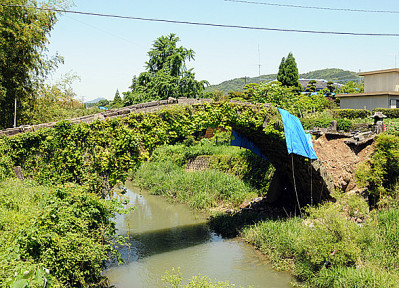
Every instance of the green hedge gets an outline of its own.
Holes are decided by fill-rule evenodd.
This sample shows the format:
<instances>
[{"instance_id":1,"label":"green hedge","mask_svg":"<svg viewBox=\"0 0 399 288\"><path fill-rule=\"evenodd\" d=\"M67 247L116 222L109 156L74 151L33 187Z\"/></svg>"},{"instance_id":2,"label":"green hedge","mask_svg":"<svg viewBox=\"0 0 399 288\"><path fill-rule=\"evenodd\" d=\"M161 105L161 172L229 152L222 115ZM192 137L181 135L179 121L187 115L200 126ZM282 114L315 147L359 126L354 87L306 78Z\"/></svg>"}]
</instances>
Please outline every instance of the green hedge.
<instances>
[{"instance_id":1,"label":"green hedge","mask_svg":"<svg viewBox=\"0 0 399 288\"><path fill-rule=\"evenodd\" d=\"M395 108L377 108L373 110L373 113L377 112L381 112L389 118L399 118L399 109Z\"/></svg>"},{"instance_id":2,"label":"green hedge","mask_svg":"<svg viewBox=\"0 0 399 288\"><path fill-rule=\"evenodd\" d=\"M362 119L371 116L371 112L369 110L363 109L333 109L332 112L334 118L345 118L349 119L362 118Z\"/></svg>"},{"instance_id":3,"label":"green hedge","mask_svg":"<svg viewBox=\"0 0 399 288\"><path fill-rule=\"evenodd\" d=\"M314 128L315 127L322 128L326 128L331 126L331 121L334 119L302 119L304 118L300 119L303 126L305 130L309 130ZM348 131L352 128L352 124L351 120L347 119L336 119L337 123L337 127L339 131L340 130Z\"/></svg>"}]
</instances>

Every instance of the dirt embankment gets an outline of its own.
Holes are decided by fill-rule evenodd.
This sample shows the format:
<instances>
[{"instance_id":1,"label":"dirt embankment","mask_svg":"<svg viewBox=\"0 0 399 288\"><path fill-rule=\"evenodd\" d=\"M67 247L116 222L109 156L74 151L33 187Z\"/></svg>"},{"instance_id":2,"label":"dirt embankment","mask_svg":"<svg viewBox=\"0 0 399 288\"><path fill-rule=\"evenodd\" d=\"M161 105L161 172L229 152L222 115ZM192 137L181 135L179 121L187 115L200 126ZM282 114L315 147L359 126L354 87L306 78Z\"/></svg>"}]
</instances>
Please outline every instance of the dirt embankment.
<instances>
[{"instance_id":1,"label":"dirt embankment","mask_svg":"<svg viewBox=\"0 0 399 288\"><path fill-rule=\"evenodd\" d=\"M333 181L335 188L347 192L357 189L355 178L355 172L357 165L367 159L372 152L374 144L373 143L352 149L345 142L348 138L329 139L324 135L313 142L315 151L330 179Z\"/></svg>"}]
</instances>

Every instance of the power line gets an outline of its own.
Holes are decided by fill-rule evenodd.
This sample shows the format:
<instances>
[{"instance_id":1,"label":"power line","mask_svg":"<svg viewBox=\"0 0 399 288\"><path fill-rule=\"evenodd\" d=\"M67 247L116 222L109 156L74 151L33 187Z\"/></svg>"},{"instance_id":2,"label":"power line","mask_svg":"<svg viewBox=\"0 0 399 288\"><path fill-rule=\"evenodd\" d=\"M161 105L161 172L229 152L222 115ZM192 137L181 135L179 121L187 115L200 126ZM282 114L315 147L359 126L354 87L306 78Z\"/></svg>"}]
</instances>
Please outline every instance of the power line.
<instances>
[{"instance_id":1,"label":"power line","mask_svg":"<svg viewBox=\"0 0 399 288\"><path fill-rule=\"evenodd\" d=\"M21 7L40 10L45 11L49 11L61 13L66 13L82 15L103 17L130 20L134 20L166 23L179 24L201 26L214 27L225 28L244 29L249 30L268 31L285 32L304 33L315 34L338 35L359 36L399 37L399 34L395 33L365 33L349 32L327 31L308 30L292 29L275 28L261 27L249 26L233 25L221 24L209 23L197 22L183 21L163 19L149 18L108 14L78 11L57 9L53 8L46 8L29 6L12 4L0 4L0 6L11 7Z\"/></svg>"},{"instance_id":2,"label":"power line","mask_svg":"<svg viewBox=\"0 0 399 288\"><path fill-rule=\"evenodd\" d=\"M284 4L265 2L250 1L244 0L223 0L227 2L241 3L250 4L263 5L270 6L285 7L294 8L309 9L328 10L337 11L352 12L373 13L384 13L395 14L399 14L399 11L379 10L356 9L344 8L323 7L313 6L298 5L288 4Z\"/></svg>"}]
</instances>

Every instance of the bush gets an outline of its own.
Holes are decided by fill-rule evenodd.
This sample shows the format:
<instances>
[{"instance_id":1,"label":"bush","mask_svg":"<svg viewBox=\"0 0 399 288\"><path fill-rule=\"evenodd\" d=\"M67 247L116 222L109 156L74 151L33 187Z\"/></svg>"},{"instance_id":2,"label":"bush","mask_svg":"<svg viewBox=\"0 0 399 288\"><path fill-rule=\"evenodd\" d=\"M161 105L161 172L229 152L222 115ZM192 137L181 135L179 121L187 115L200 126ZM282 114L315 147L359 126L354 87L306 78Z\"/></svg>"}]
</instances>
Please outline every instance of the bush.
<instances>
[{"instance_id":1,"label":"bush","mask_svg":"<svg viewBox=\"0 0 399 288\"><path fill-rule=\"evenodd\" d=\"M333 109L332 112L334 118L345 118L349 119L362 118L362 119L371 116L371 112L369 110L363 109Z\"/></svg>"},{"instance_id":2,"label":"bush","mask_svg":"<svg viewBox=\"0 0 399 288\"><path fill-rule=\"evenodd\" d=\"M377 112L381 112L386 116L389 118L399 118L399 109L395 108L377 108L373 110L373 113Z\"/></svg>"},{"instance_id":3,"label":"bush","mask_svg":"<svg viewBox=\"0 0 399 288\"><path fill-rule=\"evenodd\" d=\"M368 188L371 199L375 203L383 197L391 197L398 198L398 189L393 189L399 177L399 137L394 135L380 134L376 139L374 150L370 158L360 166L358 168L355 173L358 183L363 186Z\"/></svg>"},{"instance_id":4,"label":"bush","mask_svg":"<svg viewBox=\"0 0 399 288\"><path fill-rule=\"evenodd\" d=\"M112 242L115 235L114 224L111 220L119 209L116 201L110 200L106 201L93 194L89 193L86 189L77 185L67 185L52 187L41 186L28 180L22 181L9 179L0 183L0 244L0 286L5 287L7 283L28 283L30 287L39 287L33 284L40 284L40 287L46 287L42 282L44 277L53 282L51 287L86 287L105 282L102 272L104 262L110 258L110 252L114 251ZM29 271L26 277L22 277L25 271Z\"/></svg>"},{"instance_id":5,"label":"bush","mask_svg":"<svg viewBox=\"0 0 399 288\"><path fill-rule=\"evenodd\" d=\"M300 120L305 130L310 130L314 128L314 127L323 128L327 128L331 126L331 122L335 119L311 119L301 118ZM347 119L336 119L337 123L337 129L340 130L348 131L352 128L352 124L351 120Z\"/></svg>"},{"instance_id":6,"label":"bush","mask_svg":"<svg viewBox=\"0 0 399 288\"><path fill-rule=\"evenodd\" d=\"M336 202L329 202L317 207L306 208L306 219L293 218L282 221L267 220L252 227L245 228L242 234L244 239L258 247L261 251L269 256L274 267L293 271L302 281L303 287L351 287L356 288L367 287L397 287L399 279L399 209L369 212L367 202L356 194L334 194ZM360 225L358 219L362 220Z\"/></svg>"}]
</instances>

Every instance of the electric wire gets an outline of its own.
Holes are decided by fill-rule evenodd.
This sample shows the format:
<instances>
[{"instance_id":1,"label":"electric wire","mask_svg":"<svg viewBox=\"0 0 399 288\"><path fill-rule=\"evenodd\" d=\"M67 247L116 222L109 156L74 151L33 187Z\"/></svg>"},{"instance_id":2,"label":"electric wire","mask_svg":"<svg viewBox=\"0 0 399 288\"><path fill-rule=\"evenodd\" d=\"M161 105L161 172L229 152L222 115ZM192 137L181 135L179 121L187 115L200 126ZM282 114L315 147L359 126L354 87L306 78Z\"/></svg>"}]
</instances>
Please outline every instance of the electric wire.
<instances>
[{"instance_id":1,"label":"electric wire","mask_svg":"<svg viewBox=\"0 0 399 288\"><path fill-rule=\"evenodd\" d=\"M295 29L274 28L264 27L249 26L235 25L221 24L198 22L184 21L163 19L139 17L118 15L112 14L106 14L90 12L79 11L60 9L52 8L48 8L29 6L13 4L5 4L1 3L0 6L9 7L21 7L35 9L45 11L49 11L61 13L66 13L82 15L103 17L119 19L144 21L155 22L178 24L223 28L244 29L248 30L269 31L282 32L305 33L314 34L335 35L358 36L386 37L399 37L399 33L368 33L350 32L328 31L307 30Z\"/></svg>"},{"instance_id":2,"label":"electric wire","mask_svg":"<svg viewBox=\"0 0 399 288\"><path fill-rule=\"evenodd\" d=\"M308 9L327 10L334 11L355 12L370 13L399 14L399 11L379 10L356 9L346 8L321 7L317 6L293 5L295 4L284 4L265 2L252 1L244 0L225 0L223 1L229 2L240 3L249 4L264 5L269 6L284 7L293 8Z\"/></svg>"}]
</instances>

